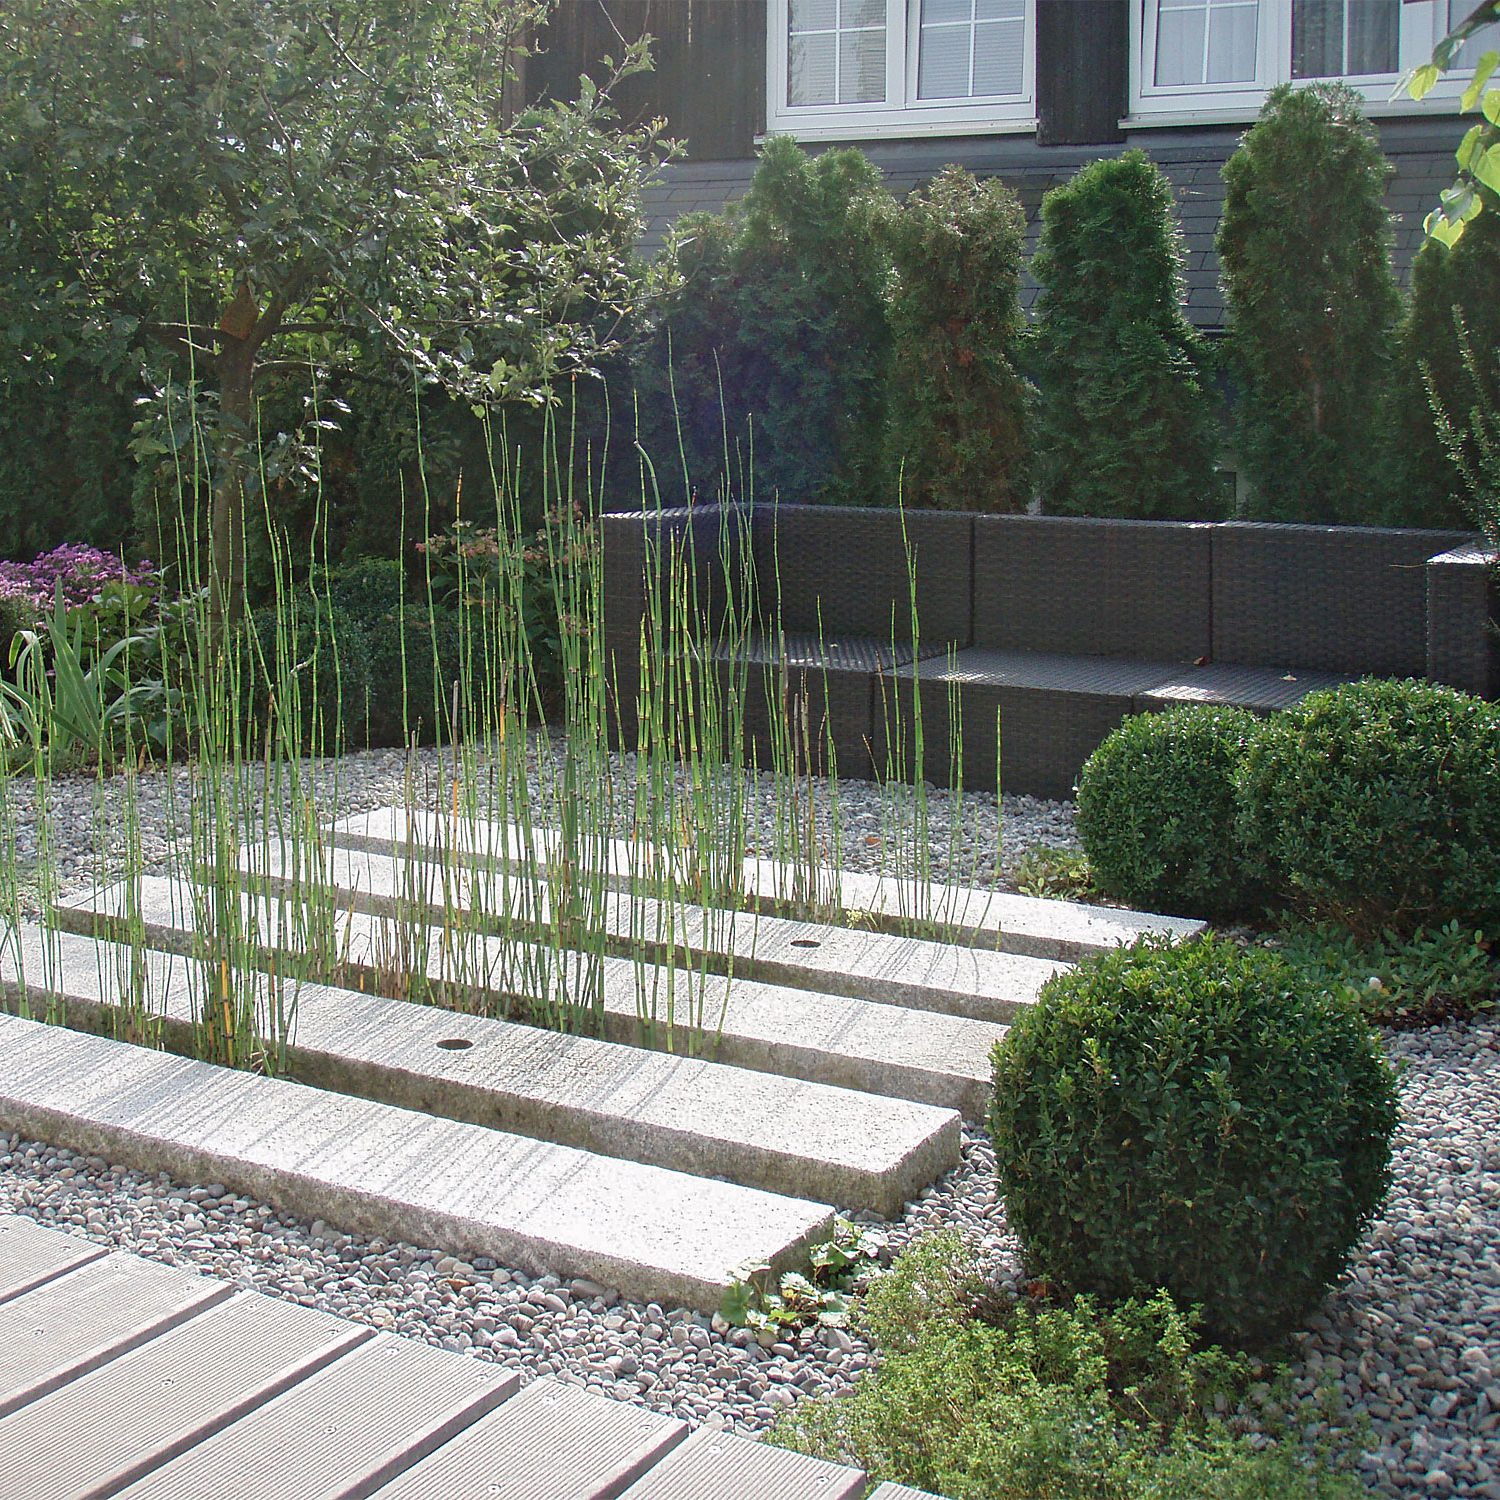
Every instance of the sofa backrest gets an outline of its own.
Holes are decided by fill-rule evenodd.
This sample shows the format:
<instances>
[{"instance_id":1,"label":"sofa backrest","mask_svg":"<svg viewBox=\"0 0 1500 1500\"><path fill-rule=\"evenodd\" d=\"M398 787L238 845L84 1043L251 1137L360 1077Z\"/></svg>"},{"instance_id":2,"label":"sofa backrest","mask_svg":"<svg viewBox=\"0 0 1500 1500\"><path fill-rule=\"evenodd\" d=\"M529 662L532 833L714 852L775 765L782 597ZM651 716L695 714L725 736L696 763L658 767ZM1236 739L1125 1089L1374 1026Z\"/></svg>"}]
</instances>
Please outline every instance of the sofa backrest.
<instances>
[{"instance_id":1,"label":"sofa backrest","mask_svg":"<svg viewBox=\"0 0 1500 1500\"><path fill-rule=\"evenodd\" d=\"M1213 527L1213 660L1246 665L1294 667L1393 677L1424 676L1427 666L1427 560L1470 539L1464 532L1234 522Z\"/></svg>"},{"instance_id":2,"label":"sofa backrest","mask_svg":"<svg viewBox=\"0 0 1500 1500\"><path fill-rule=\"evenodd\" d=\"M1014 515L978 517L975 522L975 644L999 649L1187 662L1206 656L1210 649L1210 525L1203 523Z\"/></svg>"},{"instance_id":3,"label":"sofa backrest","mask_svg":"<svg viewBox=\"0 0 1500 1500\"><path fill-rule=\"evenodd\" d=\"M919 628L923 650L969 644L971 612L973 517L965 514L815 506L757 506L753 531L757 578L763 621L774 623L778 596L782 630L870 637L880 641L909 640L913 589L908 567L908 547L913 564Z\"/></svg>"}]
</instances>

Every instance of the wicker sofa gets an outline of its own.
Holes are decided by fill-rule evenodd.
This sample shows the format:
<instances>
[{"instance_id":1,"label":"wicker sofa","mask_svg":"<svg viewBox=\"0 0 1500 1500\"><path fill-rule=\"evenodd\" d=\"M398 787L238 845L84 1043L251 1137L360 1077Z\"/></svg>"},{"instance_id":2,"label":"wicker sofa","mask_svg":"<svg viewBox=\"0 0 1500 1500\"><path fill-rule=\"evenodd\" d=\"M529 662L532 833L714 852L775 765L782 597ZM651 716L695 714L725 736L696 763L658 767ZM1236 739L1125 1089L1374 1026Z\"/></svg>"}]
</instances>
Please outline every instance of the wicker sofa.
<instances>
[{"instance_id":1,"label":"wicker sofa","mask_svg":"<svg viewBox=\"0 0 1500 1500\"><path fill-rule=\"evenodd\" d=\"M805 694L812 721L829 725L841 776L919 772L941 784L954 775L952 747L962 743L964 781L1045 796L1068 796L1087 754L1127 715L1187 702L1228 703L1265 713L1291 705L1314 689L1367 675L1428 677L1491 696L1497 690L1491 573L1474 538L1463 533L1238 523L1189 523L782 507L604 517L606 625L620 687L622 731L628 739L644 574L654 537L692 534L700 568L732 536L753 567L753 627L742 647L754 663L746 729L764 764L768 725ZM721 654L714 586L704 582L703 641ZM923 748L917 768L911 724L914 697L922 708ZM912 630L912 597L921 630Z\"/></svg>"}]
</instances>

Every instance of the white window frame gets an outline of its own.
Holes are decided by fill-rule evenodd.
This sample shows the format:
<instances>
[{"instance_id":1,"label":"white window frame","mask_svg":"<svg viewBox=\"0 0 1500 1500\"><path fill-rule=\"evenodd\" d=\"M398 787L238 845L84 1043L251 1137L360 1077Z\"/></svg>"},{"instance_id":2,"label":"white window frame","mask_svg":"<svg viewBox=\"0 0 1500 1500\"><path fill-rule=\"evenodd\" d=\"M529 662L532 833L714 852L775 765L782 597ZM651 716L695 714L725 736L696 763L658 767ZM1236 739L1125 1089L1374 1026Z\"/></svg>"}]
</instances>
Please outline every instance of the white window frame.
<instances>
[{"instance_id":1,"label":"white window frame","mask_svg":"<svg viewBox=\"0 0 1500 1500\"><path fill-rule=\"evenodd\" d=\"M788 134L802 140L838 140L1035 131L1036 125L1035 67L1036 57L1036 0L1025 0L1023 25L1024 46L1022 88L1020 94L963 99L922 100L916 96L921 0L886 0L886 97L884 103L832 104L796 107L789 105L789 0L768 0L767 132Z\"/></svg>"},{"instance_id":2,"label":"white window frame","mask_svg":"<svg viewBox=\"0 0 1500 1500\"><path fill-rule=\"evenodd\" d=\"M1283 82L1310 83L1320 80L1292 77L1292 0L1260 0L1256 76L1254 82L1163 86L1149 82L1154 76L1159 0L1132 0L1130 11L1130 113L1122 125L1230 123L1254 119L1271 88ZM1404 71L1427 60L1447 30L1447 0L1400 0L1399 71L1384 74L1350 76L1342 79L1364 96L1368 113L1376 117L1453 112L1467 80L1462 77L1444 77L1423 102L1391 98Z\"/></svg>"}]
</instances>

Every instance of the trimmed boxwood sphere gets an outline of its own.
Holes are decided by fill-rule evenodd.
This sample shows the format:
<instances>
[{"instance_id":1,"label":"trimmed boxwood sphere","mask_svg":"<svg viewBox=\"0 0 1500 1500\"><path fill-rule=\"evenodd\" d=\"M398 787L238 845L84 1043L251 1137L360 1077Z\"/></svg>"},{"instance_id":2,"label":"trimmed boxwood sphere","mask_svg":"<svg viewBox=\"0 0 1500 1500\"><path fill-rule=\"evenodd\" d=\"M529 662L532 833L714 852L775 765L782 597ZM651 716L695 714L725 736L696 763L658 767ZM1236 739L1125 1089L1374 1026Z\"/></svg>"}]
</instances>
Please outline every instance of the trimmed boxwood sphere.
<instances>
[{"instance_id":1,"label":"trimmed boxwood sphere","mask_svg":"<svg viewBox=\"0 0 1500 1500\"><path fill-rule=\"evenodd\" d=\"M1261 722L1245 709L1194 704L1164 712L1139 714L1127 719L1102 742L1082 768L1077 797L1077 823L1095 881L1107 893L1134 906L1192 915L1234 915L1254 904L1258 888L1239 855L1235 775L1247 744Z\"/></svg>"},{"instance_id":2,"label":"trimmed boxwood sphere","mask_svg":"<svg viewBox=\"0 0 1500 1500\"><path fill-rule=\"evenodd\" d=\"M1308 917L1341 922L1370 937L1388 928L1403 933L1456 920L1466 927L1500 935L1500 706L1426 682L1370 680L1315 694L1262 726L1241 763L1238 777L1242 841L1292 904Z\"/></svg>"},{"instance_id":3,"label":"trimmed boxwood sphere","mask_svg":"<svg viewBox=\"0 0 1500 1500\"><path fill-rule=\"evenodd\" d=\"M1022 1241L1029 1270L1068 1289L1118 1299L1166 1288L1182 1302L1202 1304L1207 1328L1221 1340L1253 1346L1268 1343L1294 1326L1344 1270L1349 1253L1387 1191L1398 1101L1394 1076L1374 1034L1345 1000L1314 987L1274 953L1205 937L1176 946L1155 938L1105 954L1053 978L995 1049L991 1121L999 1182L1009 1223Z\"/></svg>"}]
</instances>

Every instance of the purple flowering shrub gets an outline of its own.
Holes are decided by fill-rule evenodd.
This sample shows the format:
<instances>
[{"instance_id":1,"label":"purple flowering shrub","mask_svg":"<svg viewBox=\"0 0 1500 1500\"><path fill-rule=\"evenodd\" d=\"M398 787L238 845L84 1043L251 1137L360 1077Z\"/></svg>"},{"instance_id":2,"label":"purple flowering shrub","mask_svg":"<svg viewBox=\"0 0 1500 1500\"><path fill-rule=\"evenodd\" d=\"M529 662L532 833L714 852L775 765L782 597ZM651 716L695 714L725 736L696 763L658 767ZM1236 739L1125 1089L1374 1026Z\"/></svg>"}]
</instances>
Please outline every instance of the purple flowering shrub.
<instances>
[{"instance_id":1,"label":"purple flowering shrub","mask_svg":"<svg viewBox=\"0 0 1500 1500\"><path fill-rule=\"evenodd\" d=\"M119 557L86 544L63 544L36 557L32 562L0 561L0 597L33 609L38 618L51 611L60 585L64 602L71 607L96 603L110 583L152 589L157 583L156 569L148 559L132 567L123 563Z\"/></svg>"}]
</instances>

